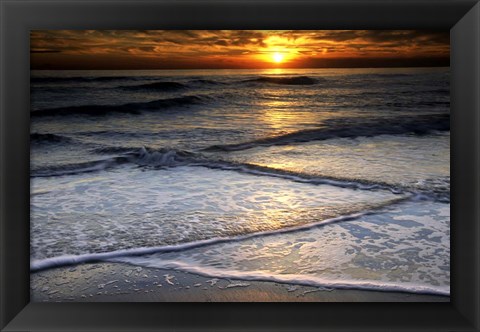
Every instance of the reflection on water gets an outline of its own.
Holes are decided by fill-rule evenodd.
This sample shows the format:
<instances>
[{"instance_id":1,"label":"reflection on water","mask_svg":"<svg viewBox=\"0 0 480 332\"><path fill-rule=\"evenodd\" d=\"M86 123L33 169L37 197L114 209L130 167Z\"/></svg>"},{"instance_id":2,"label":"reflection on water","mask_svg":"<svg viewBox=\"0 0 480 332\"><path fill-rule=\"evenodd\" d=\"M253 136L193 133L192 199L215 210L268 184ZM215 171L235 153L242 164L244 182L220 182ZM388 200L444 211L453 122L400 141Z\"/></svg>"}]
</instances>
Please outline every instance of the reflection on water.
<instances>
[{"instance_id":1,"label":"reflection on water","mask_svg":"<svg viewBox=\"0 0 480 332\"><path fill-rule=\"evenodd\" d=\"M428 179L450 178L450 134L439 134L434 136L417 137L413 136L389 136L385 135L369 138L341 139L335 139L324 141L282 146L263 147L244 151L230 152L225 158L235 161L306 174L344 179L357 180L361 179L384 183L412 186L419 186Z\"/></svg>"},{"instance_id":2,"label":"reflection on water","mask_svg":"<svg viewBox=\"0 0 480 332\"><path fill-rule=\"evenodd\" d=\"M49 178L33 178L32 183L31 212L32 259L40 259L60 255L113 251L120 249L157 246L251 233L301 225L373 208L402 197L386 191L359 191L326 185L315 186L271 177L260 177L229 171L214 170L201 167L178 167L155 170L122 167L99 175L91 173Z\"/></svg>"},{"instance_id":3,"label":"reflection on water","mask_svg":"<svg viewBox=\"0 0 480 332\"><path fill-rule=\"evenodd\" d=\"M401 69L308 69L167 71L66 71L34 73L39 78L32 83L32 111L39 112L31 119L31 256L34 261L68 255L88 256L92 254L174 245L176 252L122 258L121 260L141 265L178 268L219 277L257 279L340 287L449 293L449 71L445 68L405 68ZM218 238L224 242L182 251L185 245ZM74 105L102 113L66 114ZM317 227L321 223L332 218L336 223Z\"/></svg>"},{"instance_id":4,"label":"reflection on water","mask_svg":"<svg viewBox=\"0 0 480 332\"><path fill-rule=\"evenodd\" d=\"M434 203L404 203L396 206L379 215L364 216L352 221L345 221L300 231L208 246L188 251L119 258L113 260L144 266L164 268L168 267L220 277L240 278L254 280L271 280L327 287L358 288L449 294L450 264L449 260L450 220L449 205Z\"/></svg>"}]
</instances>

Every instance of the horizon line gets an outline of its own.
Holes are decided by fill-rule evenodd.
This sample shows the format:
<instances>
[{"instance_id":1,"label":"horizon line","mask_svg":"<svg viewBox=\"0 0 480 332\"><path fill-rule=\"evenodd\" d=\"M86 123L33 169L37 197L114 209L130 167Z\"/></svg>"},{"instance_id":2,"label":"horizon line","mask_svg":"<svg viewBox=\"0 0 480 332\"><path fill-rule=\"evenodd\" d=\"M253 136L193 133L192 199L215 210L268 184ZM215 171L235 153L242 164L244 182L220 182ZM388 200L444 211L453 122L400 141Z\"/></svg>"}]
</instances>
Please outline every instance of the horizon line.
<instances>
[{"instance_id":1,"label":"horizon line","mask_svg":"<svg viewBox=\"0 0 480 332\"><path fill-rule=\"evenodd\" d=\"M450 65L434 65L430 66L346 66L324 67L282 67L260 68L194 68L124 68L112 69L92 68L88 69L84 68L30 68L30 71L36 70L38 71L42 70L55 71L75 70L76 71L93 71L91 70L100 71L114 71L123 70L125 71L130 70L134 71L139 70L260 70L299 69L301 70L306 69L392 69L399 68L397 69L418 68L450 68Z\"/></svg>"}]
</instances>

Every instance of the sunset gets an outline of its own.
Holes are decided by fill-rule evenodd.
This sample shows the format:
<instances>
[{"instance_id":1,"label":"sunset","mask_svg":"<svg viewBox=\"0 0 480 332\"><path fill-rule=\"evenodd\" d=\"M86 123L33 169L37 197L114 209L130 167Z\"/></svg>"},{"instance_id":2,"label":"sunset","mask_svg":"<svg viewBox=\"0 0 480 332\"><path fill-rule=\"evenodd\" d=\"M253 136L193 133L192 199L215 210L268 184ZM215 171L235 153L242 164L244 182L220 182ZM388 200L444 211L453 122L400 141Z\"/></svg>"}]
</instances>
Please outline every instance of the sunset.
<instances>
[{"instance_id":1,"label":"sunset","mask_svg":"<svg viewBox=\"0 0 480 332\"><path fill-rule=\"evenodd\" d=\"M32 302L450 302L450 46L449 31L381 30L266 31L262 30L74 31L31 31L30 112L30 265Z\"/></svg>"},{"instance_id":2,"label":"sunset","mask_svg":"<svg viewBox=\"0 0 480 332\"><path fill-rule=\"evenodd\" d=\"M306 31L226 30L156 30L152 31L108 30L49 30L49 31L31 31L31 59L32 69L191 69L224 68L313 68L336 67L376 67L449 66L449 31L408 30L328 30Z\"/></svg>"}]
</instances>

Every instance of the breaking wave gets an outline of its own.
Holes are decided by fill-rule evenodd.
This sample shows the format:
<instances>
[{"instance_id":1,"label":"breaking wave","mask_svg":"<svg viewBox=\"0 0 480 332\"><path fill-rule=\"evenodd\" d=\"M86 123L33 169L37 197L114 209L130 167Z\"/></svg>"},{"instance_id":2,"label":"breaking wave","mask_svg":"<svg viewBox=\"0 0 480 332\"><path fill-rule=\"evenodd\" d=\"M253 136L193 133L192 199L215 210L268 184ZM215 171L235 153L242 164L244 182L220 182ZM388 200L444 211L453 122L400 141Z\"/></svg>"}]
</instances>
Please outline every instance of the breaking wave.
<instances>
[{"instance_id":1,"label":"breaking wave","mask_svg":"<svg viewBox=\"0 0 480 332\"><path fill-rule=\"evenodd\" d=\"M185 151L170 149L160 149L156 150L144 147L138 149L121 147L104 147L96 148L91 151L100 154L107 154L124 153L122 155L99 160L72 164L61 165L40 167L31 171L31 177L45 177L69 175L98 171L112 168L127 164L132 164L140 166L163 167L170 167L186 165L195 163L195 154Z\"/></svg>"},{"instance_id":2,"label":"breaking wave","mask_svg":"<svg viewBox=\"0 0 480 332\"><path fill-rule=\"evenodd\" d=\"M397 195L409 194L417 200L432 200L445 203L450 202L450 178L434 179L428 179L412 185L394 185L384 182L361 179L352 179L318 175L279 169L245 163L232 162L219 159L210 158L200 154L182 150L165 148L159 149L153 149L146 147L137 148L121 147L100 147L90 151L102 155L120 154L121 155L95 161L72 164L40 167L31 171L31 177L47 177L69 175L93 172L114 168L127 164L157 169L182 166L192 166L236 172L258 176L274 177L296 182L314 185L329 185L357 190L385 190Z\"/></svg>"}]
</instances>

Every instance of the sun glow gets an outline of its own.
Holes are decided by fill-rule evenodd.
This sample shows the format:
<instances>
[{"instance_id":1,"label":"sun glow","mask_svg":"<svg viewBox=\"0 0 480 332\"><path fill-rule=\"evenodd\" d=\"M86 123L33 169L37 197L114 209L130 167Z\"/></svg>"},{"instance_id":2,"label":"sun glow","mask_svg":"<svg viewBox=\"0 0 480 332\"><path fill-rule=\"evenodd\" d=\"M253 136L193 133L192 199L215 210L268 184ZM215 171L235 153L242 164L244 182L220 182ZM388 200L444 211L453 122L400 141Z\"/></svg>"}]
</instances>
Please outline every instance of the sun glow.
<instances>
[{"instance_id":1,"label":"sun glow","mask_svg":"<svg viewBox=\"0 0 480 332\"><path fill-rule=\"evenodd\" d=\"M283 61L284 57L285 56L281 53L275 52L274 54L273 52L272 58L275 63L281 63Z\"/></svg>"}]
</instances>

